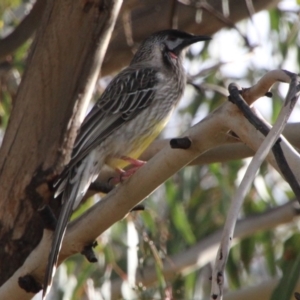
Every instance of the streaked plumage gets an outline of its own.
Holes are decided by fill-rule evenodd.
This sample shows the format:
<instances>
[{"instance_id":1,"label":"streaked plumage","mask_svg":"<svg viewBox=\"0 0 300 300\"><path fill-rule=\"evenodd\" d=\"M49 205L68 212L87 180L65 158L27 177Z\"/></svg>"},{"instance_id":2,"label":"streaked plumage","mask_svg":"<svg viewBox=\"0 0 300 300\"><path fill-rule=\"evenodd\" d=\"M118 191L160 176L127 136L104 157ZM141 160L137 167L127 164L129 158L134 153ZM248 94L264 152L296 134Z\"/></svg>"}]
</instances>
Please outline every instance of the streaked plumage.
<instances>
[{"instance_id":1,"label":"streaked plumage","mask_svg":"<svg viewBox=\"0 0 300 300\"><path fill-rule=\"evenodd\" d=\"M55 232L44 284L44 295L47 290L47 286L51 283L53 267L56 263L63 236L72 211L78 206L89 186L97 177L104 165L114 168L122 168L128 164L119 158L123 156L137 158L157 136L166 124L170 115L183 93L186 79L182 64L183 57L182 49L191 44L200 41L210 39L205 36L195 36L176 30L166 30L154 34L144 41L135 55L129 67L120 72L111 82L82 124L73 149L71 161L62 173L56 184L56 196L63 192L62 201L63 205Z\"/></svg>"}]
</instances>

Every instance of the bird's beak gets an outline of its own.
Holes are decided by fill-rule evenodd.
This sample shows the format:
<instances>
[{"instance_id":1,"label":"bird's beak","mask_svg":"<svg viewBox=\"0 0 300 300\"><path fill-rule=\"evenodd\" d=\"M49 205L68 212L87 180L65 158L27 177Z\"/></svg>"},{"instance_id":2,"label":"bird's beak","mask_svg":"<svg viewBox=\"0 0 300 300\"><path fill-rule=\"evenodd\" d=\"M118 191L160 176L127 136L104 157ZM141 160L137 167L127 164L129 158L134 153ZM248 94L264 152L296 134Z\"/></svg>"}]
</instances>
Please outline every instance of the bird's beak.
<instances>
[{"instance_id":1,"label":"bird's beak","mask_svg":"<svg viewBox=\"0 0 300 300\"><path fill-rule=\"evenodd\" d=\"M198 42L201 41L211 40L211 37L202 35L196 36L194 36L190 35L192 36L182 39L182 42L176 46L173 50L174 53L178 54L185 48L190 45Z\"/></svg>"}]
</instances>

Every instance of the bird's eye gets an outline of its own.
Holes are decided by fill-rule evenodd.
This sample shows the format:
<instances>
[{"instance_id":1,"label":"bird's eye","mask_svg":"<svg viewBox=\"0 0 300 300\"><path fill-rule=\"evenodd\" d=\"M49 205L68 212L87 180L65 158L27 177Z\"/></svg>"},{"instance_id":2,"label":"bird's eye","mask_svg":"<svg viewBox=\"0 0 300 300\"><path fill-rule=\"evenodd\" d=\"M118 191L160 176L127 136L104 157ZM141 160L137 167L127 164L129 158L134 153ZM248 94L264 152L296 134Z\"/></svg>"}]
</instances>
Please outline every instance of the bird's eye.
<instances>
[{"instance_id":1,"label":"bird's eye","mask_svg":"<svg viewBox=\"0 0 300 300\"><path fill-rule=\"evenodd\" d=\"M171 41L175 41L176 39L176 37L174 36L169 36L168 40Z\"/></svg>"}]
</instances>

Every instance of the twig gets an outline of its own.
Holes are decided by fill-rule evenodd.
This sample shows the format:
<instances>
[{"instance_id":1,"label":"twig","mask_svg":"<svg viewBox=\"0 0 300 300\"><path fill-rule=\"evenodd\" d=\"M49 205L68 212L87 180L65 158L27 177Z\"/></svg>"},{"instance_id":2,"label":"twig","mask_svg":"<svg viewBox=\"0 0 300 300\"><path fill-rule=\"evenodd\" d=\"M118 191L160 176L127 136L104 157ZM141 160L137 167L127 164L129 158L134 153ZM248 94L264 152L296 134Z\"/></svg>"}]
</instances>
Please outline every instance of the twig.
<instances>
[{"instance_id":1,"label":"twig","mask_svg":"<svg viewBox=\"0 0 300 300\"><path fill-rule=\"evenodd\" d=\"M279 141L273 145L273 153L275 157L277 163L279 167L281 172L293 191L299 203L300 203L300 189L299 184L296 177L289 166L281 146L280 141Z\"/></svg>"},{"instance_id":2,"label":"twig","mask_svg":"<svg viewBox=\"0 0 300 300\"><path fill-rule=\"evenodd\" d=\"M131 49L134 45L133 35L132 28L131 15L131 11L128 9L126 9L122 14L122 18L124 31L126 39L127 44Z\"/></svg>"},{"instance_id":3,"label":"twig","mask_svg":"<svg viewBox=\"0 0 300 300\"><path fill-rule=\"evenodd\" d=\"M224 88L221 86L220 86L213 84L202 82L204 83L198 84L191 82L188 81L187 83L193 86L198 92L203 93L203 91L208 90L213 91L220 94L221 95L227 97L228 95L228 91Z\"/></svg>"},{"instance_id":4,"label":"twig","mask_svg":"<svg viewBox=\"0 0 300 300\"><path fill-rule=\"evenodd\" d=\"M231 96L228 97L229 100L238 106L241 111L250 123L258 130L264 135L266 136L270 131L269 127L265 124L263 120L257 117L248 105L241 96L240 93L241 89L236 88L231 90ZM282 139L279 139L272 148L272 150L278 166L282 174L290 185L297 198L300 204L300 187L295 176L292 171L288 164L281 147L280 143Z\"/></svg>"},{"instance_id":5,"label":"twig","mask_svg":"<svg viewBox=\"0 0 300 300\"><path fill-rule=\"evenodd\" d=\"M289 72L284 70L278 69L270 71L263 76L256 84L249 88L244 89L241 91L241 95L242 95L244 100L250 105L255 102L258 98L262 97L269 93L269 90L275 82L282 82L289 83L290 79Z\"/></svg>"},{"instance_id":6,"label":"twig","mask_svg":"<svg viewBox=\"0 0 300 300\"><path fill-rule=\"evenodd\" d=\"M241 206L258 169L275 142L281 134L298 98L299 94L299 77L295 74L288 73L290 80L290 87L283 106L276 122L254 156L247 170L241 183L233 197L232 203L229 210L224 229L220 246L216 257L215 266L213 270L211 295L211 299L216 300L221 300L223 296L223 282L225 265L227 260L231 243L236 222ZM230 84L229 91L238 87L234 84Z\"/></svg>"},{"instance_id":7,"label":"twig","mask_svg":"<svg viewBox=\"0 0 300 300\"><path fill-rule=\"evenodd\" d=\"M231 28L234 28L240 35L243 39L247 47L248 47L252 50L253 46L251 46L248 39L239 29L234 23L233 21L232 21L221 13L214 9L213 6L212 6L205 1L200 1L202 2L197 5L197 8L200 8L206 11L223 23Z\"/></svg>"},{"instance_id":8,"label":"twig","mask_svg":"<svg viewBox=\"0 0 300 300\"><path fill-rule=\"evenodd\" d=\"M266 136L269 132L270 131L269 127L258 118L253 112L250 107L245 101L240 94L241 92L241 88L236 85L235 86L231 86L231 89L229 86L230 93L230 97L229 95L228 100L235 104L240 110L249 122L258 130L264 135Z\"/></svg>"},{"instance_id":9,"label":"twig","mask_svg":"<svg viewBox=\"0 0 300 300\"><path fill-rule=\"evenodd\" d=\"M177 0L170 0L171 2L170 13L170 17L169 24L170 28L175 29L179 28L178 27L178 15L177 11L178 5L176 4L178 4Z\"/></svg>"},{"instance_id":10,"label":"twig","mask_svg":"<svg viewBox=\"0 0 300 300\"><path fill-rule=\"evenodd\" d=\"M227 0L222 0L222 7L223 15L226 17L228 17L230 14L229 1Z\"/></svg>"},{"instance_id":11,"label":"twig","mask_svg":"<svg viewBox=\"0 0 300 300\"><path fill-rule=\"evenodd\" d=\"M245 0L246 5L249 15L250 20L252 21L252 17L255 13L254 4L253 6L253 1L251 0Z\"/></svg>"}]
</instances>

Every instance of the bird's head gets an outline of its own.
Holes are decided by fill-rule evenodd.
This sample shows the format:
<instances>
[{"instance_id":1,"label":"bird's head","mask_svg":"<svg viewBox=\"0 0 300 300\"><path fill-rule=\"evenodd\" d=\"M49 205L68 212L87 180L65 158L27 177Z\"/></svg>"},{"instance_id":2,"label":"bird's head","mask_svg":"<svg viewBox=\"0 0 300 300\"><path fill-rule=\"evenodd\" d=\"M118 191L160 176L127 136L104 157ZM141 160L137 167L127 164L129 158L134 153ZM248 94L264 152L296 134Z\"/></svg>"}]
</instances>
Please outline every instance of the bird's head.
<instances>
[{"instance_id":1,"label":"bird's head","mask_svg":"<svg viewBox=\"0 0 300 300\"><path fill-rule=\"evenodd\" d=\"M141 45L133 58L132 63L135 63L145 61L150 61L153 63L161 64L161 60L166 66L170 66L178 64L182 58L182 53L185 48L192 44L196 43L200 41L210 40L211 38L207 36L198 36L187 33L182 31L176 30L165 30L153 34L146 39Z\"/></svg>"}]
</instances>

